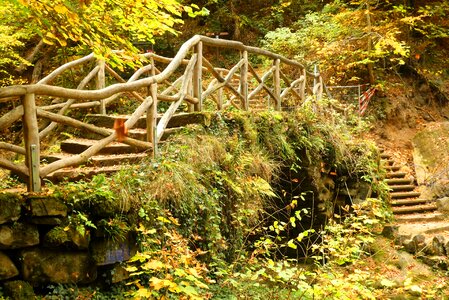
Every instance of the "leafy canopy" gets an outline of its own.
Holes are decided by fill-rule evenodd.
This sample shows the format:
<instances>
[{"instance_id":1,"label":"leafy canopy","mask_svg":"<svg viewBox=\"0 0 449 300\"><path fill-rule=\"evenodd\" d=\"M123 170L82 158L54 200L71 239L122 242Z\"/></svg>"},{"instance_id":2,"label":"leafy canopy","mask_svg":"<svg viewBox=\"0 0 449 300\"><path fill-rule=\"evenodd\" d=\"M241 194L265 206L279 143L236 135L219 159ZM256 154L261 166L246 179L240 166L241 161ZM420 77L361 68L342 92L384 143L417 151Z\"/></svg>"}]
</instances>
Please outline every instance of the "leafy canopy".
<instances>
[{"instance_id":1,"label":"leafy canopy","mask_svg":"<svg viewBox=\"0 0 449 300\"><path fill-rule=\"evenodd\" d=\"M197 6L193 4L189 6L181 4L178 0L75 0L6 0L8 5L21 13L22 21L32 25L31 27L36 34L40 36L47 45L62 46L74 46L94 52L97 56L115 61L121 63L118 54L113 53L112 49L126 50L121 54L123 58L138 51L133 43L139 41L154 42L154 37L169 33L176 34L175 25L182 23L183 12L193 17L199 14L207 14L207 10L199 10Z\"/></svg>"}]
</instances>

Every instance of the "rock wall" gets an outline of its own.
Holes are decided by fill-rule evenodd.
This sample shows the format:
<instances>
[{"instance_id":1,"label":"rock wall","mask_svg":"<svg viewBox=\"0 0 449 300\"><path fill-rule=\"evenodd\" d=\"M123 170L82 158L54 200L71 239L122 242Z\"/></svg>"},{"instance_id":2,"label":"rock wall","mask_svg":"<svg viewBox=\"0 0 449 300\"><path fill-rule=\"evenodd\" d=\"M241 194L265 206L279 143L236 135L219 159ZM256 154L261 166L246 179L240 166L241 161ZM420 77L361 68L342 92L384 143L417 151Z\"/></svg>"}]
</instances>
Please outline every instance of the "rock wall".
<instances>
[{"instance_id":1,"label":"rock wall","mask_svg":"<svg viewBox=\"0 0 449 300\"><path fill-rule=\"evenodd\" d=\"M61 284L70 283L89 283L97 279L97 274L105 269L103 266L109 266L110 271L117 263L127 260L136 253L136 242L132 234L127 234L121 239L112 239L97 232L93 233L88 227L73 224L73 212L65 205L64 201L51 196L26 195L3 193L0 198L0 284L6 290L11 283L19 280L23 280L34 286L51 283ZM112 277L111 281L119 281ZM111 274L120 272L111 271Z\"/></svg>"}]
</instances>

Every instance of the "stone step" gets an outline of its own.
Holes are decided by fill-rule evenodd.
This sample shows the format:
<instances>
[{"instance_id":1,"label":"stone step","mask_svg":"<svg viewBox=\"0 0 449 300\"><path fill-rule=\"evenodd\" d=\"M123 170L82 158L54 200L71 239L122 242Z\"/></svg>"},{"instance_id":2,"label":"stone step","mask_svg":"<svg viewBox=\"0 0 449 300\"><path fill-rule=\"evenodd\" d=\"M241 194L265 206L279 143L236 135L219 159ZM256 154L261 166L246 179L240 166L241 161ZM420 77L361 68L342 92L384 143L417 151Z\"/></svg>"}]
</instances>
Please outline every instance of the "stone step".
<instances>
[{"instance_id":1,"label":"stone step","mask_svg":"<svg viewBox=\"0 0 449 300\"><path fill-rule=\"evenodd\" d=\"M413 185L392 185L394 186L389 186L389 189L394 192L403 191L412 191L417 187Z\"/></svg>"},{"instance_id":2,"label":"stone step","mask_svg":"<svg viewBox=\"0 0 449 300\"><path fill-rule=\"evenodd\" d=\"M207 121L207 117L202 113L180 113L173 116L168 123L167 128L181 127L185 126L189 124L205 124ZM100 127L113 128L113 125L116 119L127 119L131 116L123 115L108 115L92 114L88 114L85 118L86 122L93 124ZM137 128L146 128L146 117L139 118L139 119L134 127ZM158 115L158 122L162 116L163 115Z\"/></svg>"},{"instance_id":3,"label":"stone step","mask_svg":"<svg viewBox=\"0 0 449 300\"><path fill-rule=\"evenodd\" d=\"M83 179L89 179L98 174L103 174L110 175L119 171L123 168L130 168L130 165L113 165L115 166L99 167L91 167L71 168L67 168L58 170L48 175L46 178L47 179L54 183L65 181L77 181Z\"/></svg>"},{"instance_id":4,"label":"stone step","mask_svg":"<svg viewBox=\"0 0 449 300\"><path fill-rule=\"evenodd\" d=\"M408 173L402 172L388 172L386 175L387 178L404 178L407 174Z\"/></svg>"},{"instance_id":5,"label":"stone step","mask_svg":"<svg viewBox=\"0 0 449 300\"><path fill-rule=\"evenodd\" d=\"M419 205L409 206L393 207L392 210L394 214L402 214L417 213L424 212L433 211L437 210L437 207L435 203L431 203L433 204L429 204Z\"/></svg>"},{"instance_id":6,"label":"stone step","mask_svg":"<svg viewBox=\"0 0 449 300\"><path fill-rule=\"evenodd\" d=\"M381 159L389 159L393 156L392 155L385 153L381 153L380 156Z\"/></svg>"},{"instance_id":7,"label":"stone step","mask_svg":"<svg viewBox=\"0 0 449 300\"><path fill-rule=\"evenodd\" d=\"M394 165L395 161L391 159L387 160L381 160L381 164L384 166L390 166Z\"/></svg>"},{"instance_id":8,"label":"stone step","mask_svg":"<svg viewBox=\"0 0 449 300\"><path fill-rule=\"evenodd\" d=\"M94 140L76 138L78 139L69 139L62 142L60 146L61 151L72 154L77 154L81 153L98 141ZM116 142L112 142L104 148L97 153L100 154L116 154L135 153L142 152L135 148L123 143Z\"/></svg>"},{"instance_id":9,"label":"stone step","mask_svg":"<svg viewBox=\"0 0 449 300\"><path fill-rule=\"evenodd\" d=\"M414 198L420 196L420 192L393 192L389 194L392 199Z\"/></svg>"},{"instance_id":10,"label":"stone step","mask_svg":"<svg viewBox=\"0 0 449 300\"><path fill-rule=\"evenodd\" d=\"M384 182L387 184L391 186L396 185L408 184L412 184L413 182L413 180L412 179L400 178L393 178L389 179L385 179Z\"/></svg>"},{"instance_id":11,"label":"stone step","mask_svg":"<svg viewBox=\"0 0 449 300\"><path fill-rule=\"evenodd\" d=\"M398 223L407 223L424 222L422 223L437 221L445 220L447 217L446 217L442 214L436 211L432 211L434 212L429 212L417 214L404 214L396 215L394 220Z\"/></svg>"},{"instance_id":12,"label":"stone step","mask_svg":"<svg viewBox=\"0 0 449 300\"><path fill-rule=\"evenodd\" d=\"M110 166L120 164L133 164L137 163L151 155L151 153L127 153L129 154L124 154L98 155L91 157L84 165L88 167L99 167ZM68 154L62 153L55 153L57 154L45 155L41 159L49 163L66 158L73 156Z\"/></svg>"},{"instance_id":13,"label":"stone step","mask_svg":"<svg viewBox=\"0 0 449 300\"><path fill-rule=\"evenodd\" d=\"M388 171L392 171L395 172L400 170L401 168L401 166L384 166L384 169Z\"/></svg>"},{"instance_id":14,"label":"stone step","mask_svg":"<svg viewBox=\"0 0 449 300\"><path fill-rule=\"evenodd\" d=\"M432 202L432 200L422 199L404 199L400 200L397 200L391 201L391 205L394 206L400 206L411 205L415 205L424 204Z\"/></svg>"}]
</instances>

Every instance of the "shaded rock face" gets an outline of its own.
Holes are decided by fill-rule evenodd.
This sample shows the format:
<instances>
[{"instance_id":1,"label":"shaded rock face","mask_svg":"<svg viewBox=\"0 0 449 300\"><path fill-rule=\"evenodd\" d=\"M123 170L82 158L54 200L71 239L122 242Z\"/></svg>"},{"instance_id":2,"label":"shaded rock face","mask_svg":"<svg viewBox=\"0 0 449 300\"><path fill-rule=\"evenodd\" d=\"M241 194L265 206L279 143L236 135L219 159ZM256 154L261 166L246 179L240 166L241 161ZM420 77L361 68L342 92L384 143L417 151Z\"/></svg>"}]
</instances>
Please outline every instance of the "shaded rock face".
<instances>
[{"instance_id":1,"label":"shaded rock face","mask_svg":"<svg viewBox=\"0 0 449 300\"><path fill-rule=\"evenodd\" d=\"M0 253L0 280L3 280L15 277L15 276L19 275L19 271L9 257L5 254L1 252Z\"/></svg>"},{"instance_id":2,"label":"shaded rock face","mask_svg":"<svg viewBox=\"0 0 449 300\"><path fill-rule=\"evenodd\" d=\"M35 225L23 223L17 223L10 225L4 225L0 226L0 249L12 249L23 248L33 246L39 244L39 233L37 228Z\"/></svg>"},{"instance_id":3,"label":"shaded rock face","mask_svg":"<svg viewBox=\"0 0 449 300\"><path fill-rule=\"evenodd\" d=\"M133 256L135 255L137 251L135 239L129 234L125 240L120 240L116 241L108 239L96 240L91 243L91 250L92 256L94 260L97 265L108 265L129 260Z\"/></svg>"},{"instance_id":4,"label":"shaded rock face","mask_svg":"<svg viewBox=\"0 0 449 300\"><path fill-rule=\"evenodd\" d=\"M22 203L21 197L15 194L6 193L4 194L0 194L0 224L4 224L4 223L17 221L20 217L21 213L21 201Z\"/></svg>"},{"instance_id":5,"label":"shaded rock face","mask_svg":"<svg viewBox=\"0 0 449 300\"><path fill-rule=\"evenodd\" d=\"M22 275L25 280L34 283L46 283L48 282L66 284L67 283L88 283L94 281L97 273L96 266L92 261L89 254L86 252L62 252L50 250L36 249L30 250L23 250L20 258L22 262Z\"/></svg>"},{"instance_id":6,"label":"shaded rock face","mask_svg":"<svg viewBox=\"0 0 449 300\"><path fill-rule=\"evenodd\" d=\"M432 123L427 126L427 128L418 133L413 139L413 145L414 149L413 156L418 184L427 186L426 192L429 197L434 198L438 198L449 197L449 163L448 159L449 155L449 122L445 122L443 123Z\"/></svg>"}]
</instances>

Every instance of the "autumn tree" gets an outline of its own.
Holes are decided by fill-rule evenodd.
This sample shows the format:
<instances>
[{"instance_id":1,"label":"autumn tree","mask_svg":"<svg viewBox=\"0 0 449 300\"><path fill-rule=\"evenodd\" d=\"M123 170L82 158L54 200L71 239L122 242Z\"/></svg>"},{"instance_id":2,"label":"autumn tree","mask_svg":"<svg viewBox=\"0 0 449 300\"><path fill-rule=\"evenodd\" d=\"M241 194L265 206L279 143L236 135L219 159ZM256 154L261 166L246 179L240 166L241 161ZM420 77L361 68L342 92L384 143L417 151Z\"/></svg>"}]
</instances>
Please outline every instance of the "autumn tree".
<instances>
[{"instance_id":1,"label":"autumn tree","mask_svg":"<svg viewBox=\"0 0 449 300\"><path fill-rule=\"evenodd\" d=\"M41 49L46 47L52 49L69 47L78 52L93 51L97 57L107 59L120 68L126 63L126 59L131 57L137 50L133 43L139 41L154 42L154 37L169 33L176 34L175 25L183 23L183 17L205 14L206 10L199 10L197 5L184 5L177 0L45 0L1 0L4 13L0 18L0 43L5 51L0 56L0 70L3 74L12 67L19 67L18 72L26 65L37 61ZM30 53L24 51L26 47L37 50ZM120 54L111 50L123 50Z\"/></svg>"}]
</instances>

